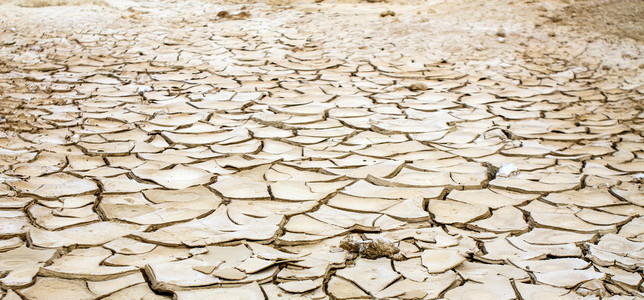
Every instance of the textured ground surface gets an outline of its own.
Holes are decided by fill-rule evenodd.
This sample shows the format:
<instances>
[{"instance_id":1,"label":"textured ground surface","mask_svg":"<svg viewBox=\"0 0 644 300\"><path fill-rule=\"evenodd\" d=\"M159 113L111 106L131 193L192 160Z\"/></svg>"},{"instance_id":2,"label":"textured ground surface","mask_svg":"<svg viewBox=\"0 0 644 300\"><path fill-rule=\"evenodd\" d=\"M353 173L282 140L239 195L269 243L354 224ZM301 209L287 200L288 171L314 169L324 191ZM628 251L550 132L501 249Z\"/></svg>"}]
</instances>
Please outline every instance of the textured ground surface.
<instances>
[{"instance_id":1,"label":"textured ground surface","mask_svg":"<svg viewBox=\"0 0 644 300\"><path fill-rule=\"evenodd\" d=\"M557 16L566 11L564 2L438 1L409 4L383 3L304 3L288 6L181 1L149 2L115 1L99 6L25 8L9 4L0 5L0 271L1 299L387 299L641 299L644 262L644 172L642 43L617 36L590 34L564 24Z\"/></svg>"}]
</instances>

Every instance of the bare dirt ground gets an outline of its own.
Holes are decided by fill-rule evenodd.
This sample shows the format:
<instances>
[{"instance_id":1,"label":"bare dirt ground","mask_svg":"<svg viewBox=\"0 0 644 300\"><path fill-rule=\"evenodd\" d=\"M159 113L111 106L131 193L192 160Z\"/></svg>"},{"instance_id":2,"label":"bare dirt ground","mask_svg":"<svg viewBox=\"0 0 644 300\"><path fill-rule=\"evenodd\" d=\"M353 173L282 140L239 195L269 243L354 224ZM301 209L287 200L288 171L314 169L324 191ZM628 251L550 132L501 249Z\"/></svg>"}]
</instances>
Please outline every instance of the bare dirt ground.
<instances>
[{"instance_id":1,"label":"bare dirt ground","mask_svg":"<svg viewBox=\"0 0 644 300\"><path fill-rule=\"evenodd\" d=\"M0 297L8 299L642 299L644 255L644 143L642 138L644 87L644 28L641 1L479 1L265 1L11 0L0 5Z\"/></svg>"}]
</instances>

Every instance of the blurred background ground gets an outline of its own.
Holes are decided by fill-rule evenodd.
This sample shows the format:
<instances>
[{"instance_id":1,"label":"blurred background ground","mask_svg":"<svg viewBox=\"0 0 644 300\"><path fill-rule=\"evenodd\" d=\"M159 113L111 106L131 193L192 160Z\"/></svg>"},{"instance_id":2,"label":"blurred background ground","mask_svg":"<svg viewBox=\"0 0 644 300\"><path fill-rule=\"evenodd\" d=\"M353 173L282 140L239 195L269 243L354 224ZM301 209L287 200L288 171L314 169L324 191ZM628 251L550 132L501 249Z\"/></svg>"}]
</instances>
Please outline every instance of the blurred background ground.
<instances>
[{"instance_id":1,"label":"blurred background ground","mask_svg":"<svg viewBox=\"0 0 644 300\"><path fill-rule=\"evenodd\" d=\"M555 15L554 21L560 21L564 24L574 26L579 30L586 31L595 31L611 35L630 38L640 41L644 41L644 1L640 0L578 0L563 8Z\"/></svg>"},{"instance_id":2,"label":"blurred background ground","mask_svg":"<svg viewBox=\"0 0 644 300\"><path fill-rule=\"evenodd\" d=\"M560 1L544 0L515 1L510 1L508 5L541 4L539 9L544 12L554 9L550 14L541 15L550 18L553 22L576 27L578 30L593 31L644 41L644 1L638 0L564 0ZM43 7L50 6L107 5L115 1L101 0L10 0L6 2L23 7ZM318 3L324 2L331 3L384 3L414 5L420 5L434 1L412 0L336 0L332 1L326 0L312 0ZM471 4L480 5L486 1L440 1L442 6L451 6L458 9L463 5ZM260 2L275 6L286 6L307 1L295 0L269 0ZM237 4L246 4L259 2L252 0L202 0L214 3Z\"/></svg>"},{"instance_id":3,"label":"blurred background ground","mask_svg":"<svg viewBox=\"0 0 644 300\"><path fill-rule=\"evenodd\" d=\"M20 0L2 1L4 8L0 10L0 25L10 28L22 23L26 26L65 26L83 19L112 23L117 21L156 22L159 17L176 19L176 26L189 15L197 15L193 8L220 10L246 10L251 18L282 19L286 22L303 22L291 18L279 11L300 11L307 14L306 20L318 24L328 23L328 28L318 27L322 31L354 30L353 26L361 26L362 31L356 33L356 38L371 38L387 39L393 43L404 43L408 40L416 40L419 48L431 48L432 52L427 54L429 60L455 59L467 65L468 61L513 60L517 57L545 57L579 67L602 70L608 75L628 78L632 83L644 83L644 1L640 0L413 0L272 0L262 1L240 0ZM176 9L156 9L174 5Z\"/></svg>"},{"instance_id":4,"label":"blurred background ground","mask_svg":"<svg viewBox=\"0 0 644 300\"><path fill-rule=\"evenodd\" d=\"M540 15L550 18L553 22L575 27L579 31L595 32L629 38L640 41L644 41L644 1L638 0L530 0L526 1L510 1L508 5L524 6L537 5L537 9L544 12ZM10 0L5 2L23 7L30 7L96 5L108 5L119 1L99 0ZM424 4L438 1L417 0L311 0L317 3L325 2L330 3L384 3L422 6ZM287 6L311 1L293 0L269 0L265 1L245 0L203 0L211 3L238 4L264 3L274 6ZM446 7L450 6L459 10L464 6L480 6L490 1L471 0L469 1L439 1L441 6Z\"/></svg>"}]
</instances>

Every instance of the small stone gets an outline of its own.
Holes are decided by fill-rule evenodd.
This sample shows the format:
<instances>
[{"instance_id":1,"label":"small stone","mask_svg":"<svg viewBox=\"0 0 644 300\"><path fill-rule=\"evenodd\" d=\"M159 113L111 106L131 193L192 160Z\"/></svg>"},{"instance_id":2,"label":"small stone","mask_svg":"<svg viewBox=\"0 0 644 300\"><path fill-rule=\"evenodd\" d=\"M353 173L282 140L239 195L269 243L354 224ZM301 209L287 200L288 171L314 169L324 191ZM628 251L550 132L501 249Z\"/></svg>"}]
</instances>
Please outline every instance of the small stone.
<instances>
[{"instance_id":1,"label":"small stone","mask_svg":"<svg viewBox=\"0 0 644 300\"><path fill-rule=\"evenodd\" d=\"M380 17L386 17L391 16L391 17L395 16L395 12L391 10L388 10L384 11L380 13Z\"/></svg>"},{"instance_id":2,"label":"small stone","mask_svg":"<svg viewBox=\"0 0 644 300\"><path fill-rule=\"evenodd\" d=\"M228 11L219 11L216 16L215 20L227 19L234 20L240 20L245 19L250 17L250 13L246 11L241 11L233 13L229 13Z\"/></svg>"},{"instance_id":3,"label":"small stone","mask_svg":"<svg viewBox=\"0 0 644 300\"><path fill-rule=\"evenodd\" d=\"M410 85L409 84L408 89L411 91L425 91L429 89L427 85L424 83L414 83Z\"/></svg>"},{"instance_id":4,"label":"small stone","mask_svg":"<svg viewBox=\"0 0 644 300\"><path fill-rule=\"evenodd\" d=\"M502 37L502 38L506 37L506 33L503 27L499 27L495 34L496 34L497 37Z\"/></svg>"}]
</instances>

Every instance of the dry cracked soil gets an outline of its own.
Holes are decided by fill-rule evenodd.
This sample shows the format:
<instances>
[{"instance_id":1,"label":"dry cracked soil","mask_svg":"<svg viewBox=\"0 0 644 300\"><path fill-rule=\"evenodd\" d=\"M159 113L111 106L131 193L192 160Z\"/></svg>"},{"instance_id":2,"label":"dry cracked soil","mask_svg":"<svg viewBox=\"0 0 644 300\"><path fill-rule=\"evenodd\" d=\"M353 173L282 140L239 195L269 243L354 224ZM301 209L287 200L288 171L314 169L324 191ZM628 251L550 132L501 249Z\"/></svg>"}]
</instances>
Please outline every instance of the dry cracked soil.
<instances>
[{"instance_id":1,"label":"dry cracked soil","mask_svg":"<svg viewBox=\"0 0 644 300\"><path fill-rule=\"evenodd\" d=\"M642 299L644 260L644 153L643 146L644 54L642 1L462 1L283 1L12 0L0 4L0 299L469 299Z\"/></svg>"}]
</instances>

